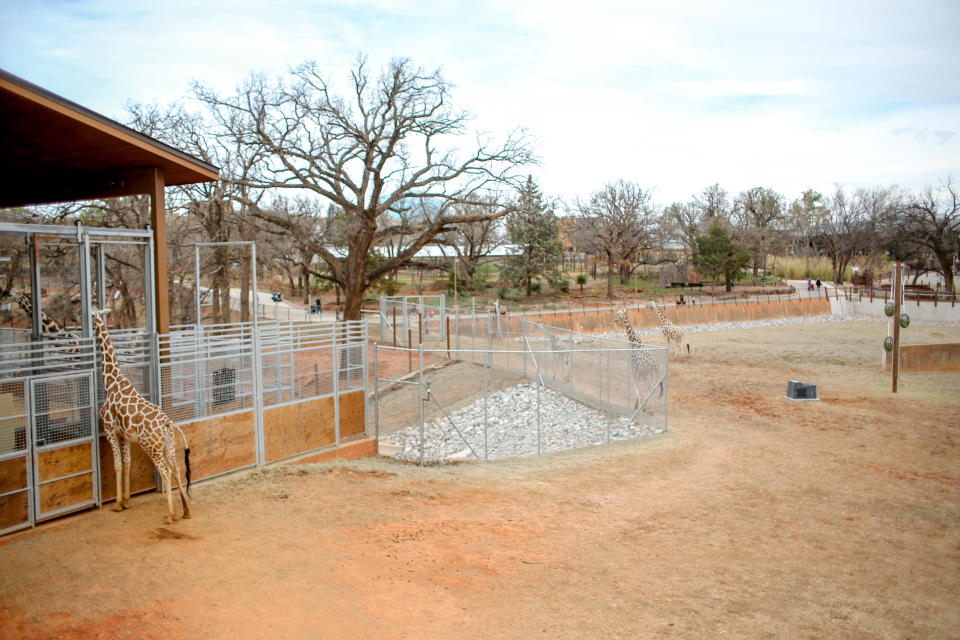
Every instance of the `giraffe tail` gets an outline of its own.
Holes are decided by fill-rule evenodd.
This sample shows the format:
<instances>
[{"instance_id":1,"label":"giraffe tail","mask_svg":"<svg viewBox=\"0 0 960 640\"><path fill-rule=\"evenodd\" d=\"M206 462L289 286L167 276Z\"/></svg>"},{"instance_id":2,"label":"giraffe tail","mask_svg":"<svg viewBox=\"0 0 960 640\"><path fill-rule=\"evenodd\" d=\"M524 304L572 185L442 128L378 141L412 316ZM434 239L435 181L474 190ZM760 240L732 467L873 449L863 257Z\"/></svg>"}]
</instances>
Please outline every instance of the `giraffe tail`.
<instances>
[{"instance_id":1,"label":"giraffe tail","mask_svg":"<svg viewBox=\"0 0 960 640\"><path fill-rule=\"evenodd\" d=\"M185 475L187 483L186 490L188 497L192 497L190 493L191 481L191 471L189 459L190 449L185 435L180 427L175 423L173 423L175 427L183 439L184 443L184 453Z\"/></svg>"}]
</instances>

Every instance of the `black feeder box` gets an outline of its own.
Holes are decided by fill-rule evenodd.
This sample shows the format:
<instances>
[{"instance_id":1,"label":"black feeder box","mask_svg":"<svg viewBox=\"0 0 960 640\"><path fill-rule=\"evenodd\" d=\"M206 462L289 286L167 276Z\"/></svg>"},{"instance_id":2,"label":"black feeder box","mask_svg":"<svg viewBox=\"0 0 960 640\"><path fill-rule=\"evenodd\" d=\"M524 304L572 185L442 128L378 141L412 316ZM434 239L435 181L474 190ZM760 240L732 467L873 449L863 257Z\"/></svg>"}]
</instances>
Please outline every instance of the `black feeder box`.
<instances>
[{"instance_id":1,"label":"black feeder box","mask_svg":"<svg viewBox=\"0 0 960 640\"><path fill-rule=\"evenodd\" d=\"M817 394L816 385L813 384L803 383L792 380L788 382L787 394L787 398L795 400L817 400Z\"/></svg>"},{"instance_id":2,"label":"black feeder box","mask_svg":"<svg viewBox=\"0 0 960 640\"><path fill-rule=\"evenodd\" d=\"M231 402L235 399L236 391L236 370L232 368L224 367L213 372L213 404L217 405L224 404Z\"/></svg>"}]
</instances>

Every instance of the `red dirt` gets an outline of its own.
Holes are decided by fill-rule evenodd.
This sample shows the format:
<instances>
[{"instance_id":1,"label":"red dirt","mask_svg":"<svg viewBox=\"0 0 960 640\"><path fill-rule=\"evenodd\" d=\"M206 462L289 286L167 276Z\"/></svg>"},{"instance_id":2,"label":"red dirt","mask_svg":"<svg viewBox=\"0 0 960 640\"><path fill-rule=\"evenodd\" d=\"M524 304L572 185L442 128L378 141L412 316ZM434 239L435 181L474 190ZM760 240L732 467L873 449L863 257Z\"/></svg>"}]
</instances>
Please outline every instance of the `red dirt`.
<instances>
[{"instance_id":1,"label":"red dirt","mask_svg":"<svg viewBox=\"0 0 960 640\"><path fill-rule=\"evenodd\" d=\"M195 486L194 519L163 526L163 496L134 497L132 510L90 512L0 540L0 637L21 638L525 638L676 638L733 637L956 638L960 622L960 372L904 375L896 397L878 368L884 324L861 323L696 334L693 356L670 365L670 432L664 436L524 460L419 468L382 459L275 467ZM815 382L822 400L793 403L783 398L788 378ZM915 341L957 340L958 329L910 327Z\"/></svg>"}]
</instances>

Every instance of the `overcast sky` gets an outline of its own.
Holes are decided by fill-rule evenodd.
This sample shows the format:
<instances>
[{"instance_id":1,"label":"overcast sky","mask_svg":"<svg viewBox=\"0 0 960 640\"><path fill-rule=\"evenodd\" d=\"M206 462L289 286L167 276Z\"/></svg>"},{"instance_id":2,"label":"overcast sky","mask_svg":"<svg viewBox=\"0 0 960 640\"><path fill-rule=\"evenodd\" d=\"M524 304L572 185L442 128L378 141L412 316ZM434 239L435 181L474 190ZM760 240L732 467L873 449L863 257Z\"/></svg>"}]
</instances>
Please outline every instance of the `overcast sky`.
<instances>
[{"instance_id":1,"label":"overcast sky","mask_svg":"<svg viewBox=\"0 0 960 640\"><path fill-rule=\"evenodd\" d=\"M0 67L107 116L124 121L126 102L168 102L186 94L193 79L228 93L253 70L277 75L305 60L316 60L331 80L344 80L359 53L378 69L394 57L408 57L427 69L441 68L458 106L473 113L478 128L502 136L518 126L530 130L542 165L531 170L548 196L585 198L608 181L624 178L653 190L660 205L686 199L716 181L733 194L754 186L772 187L792 200L808 187L830 193L835 182L849 187L897 184L908 188L935 184L949 176L960 181L960 0L772 2L768 0L657 2L598 0L570 3L555 0L471 2L234 0L230 2L109 0L0 0Z\"/></svg>"}]
</instances>

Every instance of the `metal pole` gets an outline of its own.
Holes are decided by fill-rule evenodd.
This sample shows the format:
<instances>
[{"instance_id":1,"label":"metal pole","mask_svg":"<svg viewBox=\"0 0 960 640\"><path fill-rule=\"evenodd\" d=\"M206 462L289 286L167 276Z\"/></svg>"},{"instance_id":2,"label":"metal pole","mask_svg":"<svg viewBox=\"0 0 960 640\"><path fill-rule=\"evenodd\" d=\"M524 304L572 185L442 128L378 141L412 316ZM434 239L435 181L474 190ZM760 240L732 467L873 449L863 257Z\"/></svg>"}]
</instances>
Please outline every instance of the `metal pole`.
<instances>
[{"instance_id":1,"label":"metal pole","mask_svg":"<svg viewBox=\"0 0 960 640\"><path fill-rule=\"evenodd\" d=\"M892 393L897 393L898 389L899 357L900 353L899 344L900 326L899 321L901 310L902 282L902 266L900 262L897 262L895 267L893 287L893 297L895 306L893 320L893 338L894 344L893 351L892 374Z\"/></svg>"},{"instance_id":2,"label":"metal pole","mask_svg":"<svg viewBox=\"0 0 960 640\"><path fill-rule=\"evenodd\" d=\"M375 453L379 456L379 388L378 365L378 346L375 342L373 346L374 352L374 403L375 425Z\"/></svg>"},{"instance_id":3,"label":"metal pole","mask_svg":"<svg viewBox=\"0 0 960 640\"><path fill-rule=\"evenodd\" d=\"M669 353L667 350L665 361L664 390L664 433L668 430L669 393Z\"/></svg>"},{"instance_id":4,"label":"metal pole","mask_svg":"<svg viewBox=\"0 0 960 640\"><path fill-rule=\"evenodd\" d=\"M194 295L195 299L195 312L197 329L198 335L201 330L202 319L201 314L200 278L200 247L197 243L195 246L195 291ZM257 295L255 291L253 295Z\"/></svg>"},{"instance_id":5,"label":"metal pole","mask_svg":"<svg viewBox=\"0 0 960 640\"><path fill-rule=\"evenodd\" d=\"M253 330L252 343L254 360L253 364L254 374L254 406L257 452L257 465L265 465L265 442L263 412L263 365L261 352L258 301L257 262L256 245L252 240L249 244L251 251L253 310Z\"/></svg>"},{"instance_id":6,"label":"metal pole","mask_svg":"<svg viewBox=\"0 0 960 640\"><path fill-rule=\"evenodd\" d=\"M484 351L484 364L483 369L484 373L483 380L483 392L484 402L483 406L484 418L484 459L488 461L488 372L490 351Z\"/></svg>"},{"instance_id":7,"label":"metal pole","mask_svg":"<svg viewBox=\"0 0 960 640\"><path fill-rule=\"evenodd\" d=\"M419 465L424 466L424 429L423 406L423 346L421 342L419 346L419 379L418 390L420 431L419 454Z\"/></svg>"},{"instance_id":8,"label":"metal pole","mask_svg":"<svg viewBox=\"0 0 960 640\"><path fill-rule=\"evenodd\" d=\"M523 357L523 376L526 377L527 373L527 359L526 350L530 348L526 338L526 321L525 316L521 319L522 325L522 330L523 342L525 351ZM538 378L539 376L539 365L537 365L538 371Z\"/></svg>"},{"instance_id":9,"label":"metal pole","mask_svg":"<svg viewBox=\"0 0 960 640\"><path fill-rule=\"evenodd\" d=\"M611 382L610 359L610 351L606 350L607 360L607 436L606 440L609 445L611 434Z\"/></svg>"},{"instance_id":10,"label":"metal pole","mask_svg":"<svg viewBox=\"0 0 960 640\"><path fill-rule=\"evenodd\" d=\"M537 445L538 455L542 455L541 436L541 395L542 380L540 377L540 370L539 360L536 361L537 373L537 378L541 380L541 381L536 387L537 413Z\"/></svg>"},{"instance_id":11,"label":"metal pole","mask_svg":"<svg viewBox=\"0 0 960 640\"><path fill-rule=\"evenodd\" d=\"M340 357L337 338L339 328L336 323L333 329L332 340L334 375L334 402L335 424L335 441L338 445L340 441L340 414L339 397Z\"/></svg>"}]
</instances>

